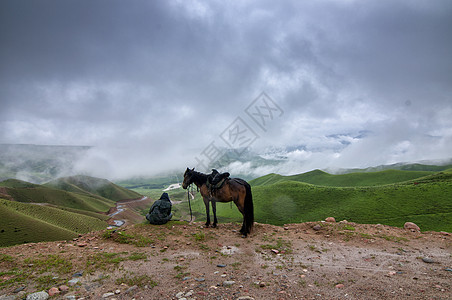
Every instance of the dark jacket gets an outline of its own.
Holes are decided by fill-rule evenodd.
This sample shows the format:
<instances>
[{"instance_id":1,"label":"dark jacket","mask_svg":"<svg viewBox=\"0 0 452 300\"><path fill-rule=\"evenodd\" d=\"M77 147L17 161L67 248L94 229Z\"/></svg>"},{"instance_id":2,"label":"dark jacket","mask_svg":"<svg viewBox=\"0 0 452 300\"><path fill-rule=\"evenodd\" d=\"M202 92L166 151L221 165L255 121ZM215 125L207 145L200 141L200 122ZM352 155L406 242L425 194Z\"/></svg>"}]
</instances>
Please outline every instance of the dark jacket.
<instances>
[{"instance_id":1,"label":"dark jacket","mask_svg":"<svg viewBox=\"0 0 452 300\"><path fill-rule=\"evenodd\" d=\"M171 202L167 193L163 193L159 200L155 201L154 203L151 207L148 214L146 215L146 219L152 224L159 225L167 223L172 217L172 215L171 210L172 206Z\"/></svg>"}]
</instances>

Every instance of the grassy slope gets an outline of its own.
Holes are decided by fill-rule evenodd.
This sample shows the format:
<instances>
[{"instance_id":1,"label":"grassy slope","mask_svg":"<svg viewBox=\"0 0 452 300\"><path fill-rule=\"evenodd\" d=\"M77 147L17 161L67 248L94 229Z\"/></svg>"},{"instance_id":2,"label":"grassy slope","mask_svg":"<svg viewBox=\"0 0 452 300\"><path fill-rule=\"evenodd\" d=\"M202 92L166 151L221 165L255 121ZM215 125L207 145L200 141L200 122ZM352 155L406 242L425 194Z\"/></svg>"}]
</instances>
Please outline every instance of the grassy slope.
<instances>
[{"instance_id":1,"label":"grassy slope","mask_svg":"<svg viewBox=\"0 0 452 300\"><path fill-rule=\"evenodd\" d=\"M275 175L271 174L258 179L259 185L252 188L255 213L255 221L279 225L290 223L322 220L329 216L333 216L338 220L346 219L350 221L361 223L380 223L400 227L407 221L414 222L420 226L421 230L452 231L452 169L442 172L402 183L363 187L338 187L318 186L301 182L284 180L271 183ZM241 222L241 215L234 205L219 203L217 207L217 213L220 222L235 221ZM205 210L202 200L199 195L192 203L192 207L198 220L205 220ZM187 202L179 205L187 206Z\"/></svg>"},{"instance_id":2,"label":"grassy slope","mask_svg":"<svg viewBox=\"0 0 452 300\"><path fill-rule=\"evenodd\" d=\"M250 181L250 183L253 187L287 181L294 181L308 183L323 186L346 187L369 186L381 185L407 181L429 175L435 173L430 171L411 171L389 170L376 172L360 173L353 173L337 175L334 175L318 170L296 175L288 176L284 176L276 174L270 174Z\"/></svg>"},{"instance_id":3,"label":"grassy slope","mask_svg":"<svg viewBox=\"0 0 452 300\"><path fill-rule=\"evenodd\" d=\"M106 223L98 218L66 211L53 207L42 205L37 205L0 199L0 246L7 246L20 243L31 242L71 239L80 233L84 233L105 228Z\"/></svg>"},{"instance_id":4,"label":"grassy slope","mask_svg":"<svg viewBox=\"0 0 452 300\"><path fill-rule=\"evenodd\" d=\"M61 178L50 182L44 185L46 186L61 190L83 194L91 195L95 195L115 201L140 198L141 196L140 194L112 183L107 180L93 177L78 175L80 176L74 176Z\"/></svg>"},{"instance_id":5,"label":"grassy slope","mask_svg":"<svg viewBox=\"0 0 452 300\"><path fill-rule=\"evenodd\" d=\"M0 188L16 201L0 200L1 215L0 230L4 230L0 235L0 246L21 243L25 241L30 242L66 239L72 238L78 234L94 230L102 229L107 226L105 222L109 217L96 212L106 212L115 205L116 200L139 198L140 194L117 186L106 180L83 176L67 177L45 185L38 185L14 179L7 180L0 183ZM115 201L108 199L102 196L112 197Z\"/></svg>"},{"instance_id":6,"label":"grassy slope","mask_svg":"<svg viewBox=\"0 0 452 300\"><path fill-rule=\"evenodd\" d=\"M107 199L100 199L97 197L93 197L57 190L41 186L33 188L7 188L8 194L13 197L14 200L25 203L47 203L59 206L90 211L97 212L105 212L109 210L109 208L114 206L114 202Z\"/></svg>"}]
</instances>

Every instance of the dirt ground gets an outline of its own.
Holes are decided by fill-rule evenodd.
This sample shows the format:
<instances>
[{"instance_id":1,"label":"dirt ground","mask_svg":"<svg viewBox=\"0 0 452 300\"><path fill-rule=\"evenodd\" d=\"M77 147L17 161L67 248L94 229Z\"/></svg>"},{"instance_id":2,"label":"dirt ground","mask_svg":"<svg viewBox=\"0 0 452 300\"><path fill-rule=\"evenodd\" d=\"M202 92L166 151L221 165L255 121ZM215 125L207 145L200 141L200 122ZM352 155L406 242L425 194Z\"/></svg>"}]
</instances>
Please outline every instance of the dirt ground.
<instances>
[{"instance_id":1,"label":"dirt ground","mask_svg":"<svg viewBox=\"0 0 452 300\"><path fill-rule=\"evenodd\" d=\"M53 297L59 299L283 299L452 299L452 239L449 233L418 233L382 225L366 225L344 222L335 223L319 222L287 225L283 227L255 223L253 234L243 239L238 232L241 224L219 224L219 228L204 228L203 223L171 222L165 225L131 225L118 229L86 234L73 241L38 243L0 249L3 258L0 262L0 281L12 283L2 286L0 293L5 300L7 296L23 295L39 291L42 278L54 278L46 287L66 285L69 289ZM62 269L49 262L51 257L60 257L71 264ZM18 275L11 270L21 270L29 273L26 280L14 280ZM75 284L67 281L75 278Z\"/></svg>"}]
</instances>

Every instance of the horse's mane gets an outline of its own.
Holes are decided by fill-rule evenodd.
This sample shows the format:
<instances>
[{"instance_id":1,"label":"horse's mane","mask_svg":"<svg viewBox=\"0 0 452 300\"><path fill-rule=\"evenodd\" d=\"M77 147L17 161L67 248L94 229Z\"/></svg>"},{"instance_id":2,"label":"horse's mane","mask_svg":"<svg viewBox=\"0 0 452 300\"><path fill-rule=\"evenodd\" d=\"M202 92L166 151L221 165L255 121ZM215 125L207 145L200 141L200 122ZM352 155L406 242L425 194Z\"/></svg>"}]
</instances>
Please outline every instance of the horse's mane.
<instances>
[{"instance_id":1,"label":"horse's mane","mask_svg":"<svg viewBox=\"0 0 452 300\"><path fill-rule=\"evenodd\" d=\"M207 179L208 175L194 170L190 170L190 172L194 175L192 175L194 179L196 178L202 180L203 182L207 181Z\"/></svg>"}]
</instances>

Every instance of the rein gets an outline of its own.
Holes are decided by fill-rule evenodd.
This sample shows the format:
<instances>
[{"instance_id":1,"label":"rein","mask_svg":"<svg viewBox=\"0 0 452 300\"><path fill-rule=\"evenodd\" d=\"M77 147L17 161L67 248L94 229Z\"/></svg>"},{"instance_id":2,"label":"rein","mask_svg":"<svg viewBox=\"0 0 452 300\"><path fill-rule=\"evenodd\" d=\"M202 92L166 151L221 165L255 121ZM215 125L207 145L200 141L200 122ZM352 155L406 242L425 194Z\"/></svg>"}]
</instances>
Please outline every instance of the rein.
<instances>
[{"instance_id":1,"label":"rein","mask_svg":"<svg viewBox=\"0 0 452 300\"><path fill-rule=\"evenodd\" d=\"M190 200L190 187L192 187L192 191L193 191L193 187L190 185L188 189L187 187L187 197L189 205L190 215L190 222L192 222L192 216L193 218L192 212Z\"/></svg>"}]
</instances>

